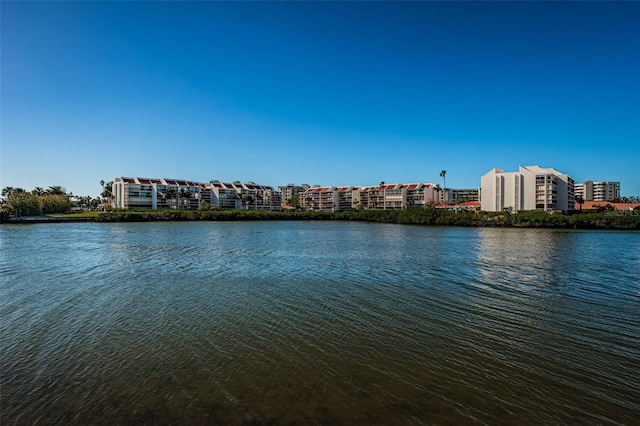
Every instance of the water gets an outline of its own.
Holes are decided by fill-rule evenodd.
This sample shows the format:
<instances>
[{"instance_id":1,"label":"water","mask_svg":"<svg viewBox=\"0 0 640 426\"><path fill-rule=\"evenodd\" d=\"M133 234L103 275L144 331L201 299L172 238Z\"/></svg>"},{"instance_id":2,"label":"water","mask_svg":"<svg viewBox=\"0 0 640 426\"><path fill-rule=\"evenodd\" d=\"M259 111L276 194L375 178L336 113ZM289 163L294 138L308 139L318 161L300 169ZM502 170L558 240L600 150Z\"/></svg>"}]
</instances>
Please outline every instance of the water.
<instances>
[{"instance_id":1,"label":"water","mask_svg":"<svg viewBox=\"0 0 640 426\"><path fill-rule=\"evenodd\" d=\"M640 233L448 228L328 222L187 223L7 225L0 227L1 424L347 424L434 424L640 424Z\"/></svg>"}]
</instances>

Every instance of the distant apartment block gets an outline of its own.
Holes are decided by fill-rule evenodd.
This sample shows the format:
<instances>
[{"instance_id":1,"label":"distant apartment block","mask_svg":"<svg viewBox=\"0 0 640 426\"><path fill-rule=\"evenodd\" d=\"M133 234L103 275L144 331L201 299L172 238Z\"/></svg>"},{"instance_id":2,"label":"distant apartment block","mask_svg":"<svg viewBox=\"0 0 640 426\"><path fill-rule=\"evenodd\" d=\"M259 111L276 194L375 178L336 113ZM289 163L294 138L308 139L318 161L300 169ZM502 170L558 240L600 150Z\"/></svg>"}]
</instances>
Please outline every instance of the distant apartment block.
<instances>
[{"instance_id":1,"label":"distant apartment block","mask_svg":"<svg viewBox=\"0 0 640 426\"><path fill-rule=\"evenodd\" d=\"M353 209L386 210L400 209L410 207L420 207L431 202L437 202L439 196L436 188L431 184L414 183L410 184L383 184L372 186L339 186L313 187L300 194L300 205L304 210L334 212L345 211Z\"/></svg>"},{"instance_id":2,"label":"distant apartment block","mask_svg":"<svg viewBox=\"0 0 640 426\"><path fill-rule=\"evenodd\" d=\"M469 201L480 202L480 188L468 189L461 189L447 188L440 191L440 196L439 201L445 203L443 202L454 203L459 203Z\"/></svg>"},{"instance_id":3,"label":"distant apartment block","mask_svg":"<svg viewBox=\"0 0 640 426\"><path fill-rule=\"evenodd\" d=\"M127 177L119 177L113 180L112 187L113 198L112 206L116 208L148 208L155 209L164 208L197 209L203 201L224 209L231 209L242 208L252 210L281 210L281 194L270 186L258 185L252 182L242 183L238 181L231 183L225 183L215 180L208 183L196 182L178 179Z\"/></svg>"},{"instance_id":4,"label":"distant apartment block","mask_svg":"<svg viewBox=\"0 0 640 426\"><path fill-rule=\"evenodd\" d=\"M584 183L575 185L575 197L581 196L584 201L610 201L620 197L620 182L601 182L585 181Z\"/></svg>"},{"instance_id":5,"label":"distant apartment block","mask_svg":"<svg viewBox=\"0 0 640 426\"><path fill-rule=\"evenodd\" d=\"M289 200L303 193L311 187L307 184L300 184L302 185L289 184L285 186L279 186L278 188L282 195L282 200L283 204L287 204Z\"/></svg>"},{"instance_id":6,"label":"distant apartment block","mask_svg":"<svg viewBox=\"0 0 640 426\"><path fill-rule=\"evenodd\" d=\"M514 212L526 210L562 211L566 212L574 209L574 182L571 177L552 168L542 168L538 166L520 166L518 172L506 172L496 167L481 177L481 208L485 211L501 211L506 208L512 208Z\"/></svg>"}]
</instances>

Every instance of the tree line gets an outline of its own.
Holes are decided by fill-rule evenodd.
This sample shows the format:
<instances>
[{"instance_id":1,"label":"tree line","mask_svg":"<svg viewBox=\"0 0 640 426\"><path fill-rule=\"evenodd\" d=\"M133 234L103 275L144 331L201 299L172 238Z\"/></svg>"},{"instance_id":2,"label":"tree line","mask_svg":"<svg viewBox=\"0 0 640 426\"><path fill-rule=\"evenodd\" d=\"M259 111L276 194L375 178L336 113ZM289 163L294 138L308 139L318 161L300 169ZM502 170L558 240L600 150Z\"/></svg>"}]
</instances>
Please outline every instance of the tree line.
<instances>
[{"instance_id":1,"label":"tree line","mask_svg":"<svg viewBox=\"0 0 640 426\"><path fill-rule=\"evenodd\" d=\"M2 189L0 204L0 214L4 220L13 216L36 216L46 214L67 213L71 212L73 208L79 208L83 210L95 210L103 200L99 198L88 196L77 196L68 191L63 187L58 185L54 185L47 188L37 187L30 191L27 191L22 188L8 186Z\"/></svg>"},{"instance_id":2,"label":"tree line","mask_svg":"<svg viewBox=\"0 0 640 426\"><path fill-rule=\"evenodd\" d=\"M161 210L142 209L138 210L117 210L97 216L95 221L106 222L186 221L213 221L308 220L328 220L444 226L503 227L584 229L615 229L640 230L640 211L633 211L623 215L604 213L588 213L568 215L555 215L542 211L528 211L513 213L509 211L493 213L485 212L476 213L463 211L457 212L431 207L426 208L410 208L399 210L354 210L339 212L283 211L285 212L262 210L177 210L173 209Z\"/></svg>"}]
</instances>

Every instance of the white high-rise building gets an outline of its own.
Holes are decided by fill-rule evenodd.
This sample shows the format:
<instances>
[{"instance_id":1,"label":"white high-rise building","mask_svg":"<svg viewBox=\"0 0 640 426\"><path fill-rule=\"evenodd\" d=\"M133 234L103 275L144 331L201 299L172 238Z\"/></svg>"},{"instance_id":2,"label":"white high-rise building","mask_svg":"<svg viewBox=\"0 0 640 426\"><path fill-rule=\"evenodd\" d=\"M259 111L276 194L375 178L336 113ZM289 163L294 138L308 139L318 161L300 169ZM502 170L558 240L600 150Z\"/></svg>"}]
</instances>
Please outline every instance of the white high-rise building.
<instances>
[{"instance_id":1,"label":"white high-rise building","mask_svg":"<svg viewBox=\"0 0 640 426\"><path fill-rule=\"evenodd\" d=\"M542 168L538 166L520 166L518 172L505 172L501 169L495 167L481 178L481 209L485 211L500 211L509 207L515 212L527 210L538 210L553 211L560 210L564 212L574 209L574 182L571 177L552 168Z\"/></svg>"},{"instance_id":2,"label":"white high-rise building","mask_svg":"<svg viewBox=\"0 0 640 426\"><path fill-rule=\"evenodd\" d=\"M575 195L582 197L584 201L609 201L620 197L620 182L601 182L585 181L584 183L575 185Z\"/></svg>"}]
</instances>

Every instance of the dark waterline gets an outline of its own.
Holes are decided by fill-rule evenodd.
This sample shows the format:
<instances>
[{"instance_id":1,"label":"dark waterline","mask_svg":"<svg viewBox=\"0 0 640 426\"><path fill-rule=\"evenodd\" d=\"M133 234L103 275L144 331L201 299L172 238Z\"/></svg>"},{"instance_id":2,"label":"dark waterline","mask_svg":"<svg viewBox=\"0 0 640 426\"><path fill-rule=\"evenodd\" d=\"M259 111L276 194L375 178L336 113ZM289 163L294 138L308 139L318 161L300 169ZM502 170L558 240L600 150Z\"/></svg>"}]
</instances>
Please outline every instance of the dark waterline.
<instances>
[{"instance_id":1,"label":"dark waterline","mask_svg":"<svg viewBox=\"0 0 640 426\"><path fill-rule=\"evenodd\" d=\"M0 323L1 329L0 424L529 424L637 424L640 420L640 233L470 228L447 228L332 222L179 223L31 225L0 228Z\"/></svg>"}]
</instances>

